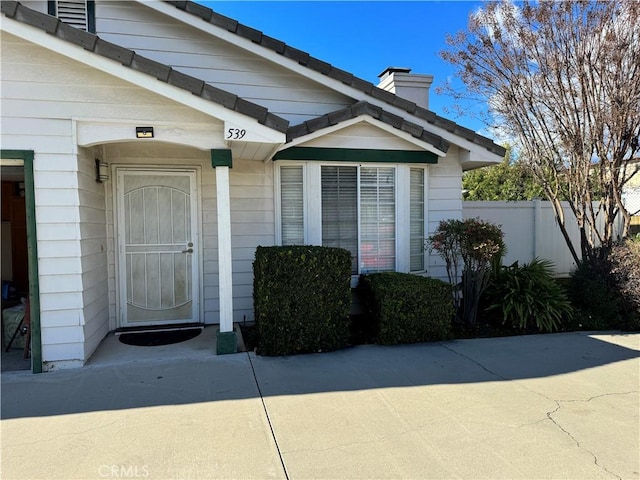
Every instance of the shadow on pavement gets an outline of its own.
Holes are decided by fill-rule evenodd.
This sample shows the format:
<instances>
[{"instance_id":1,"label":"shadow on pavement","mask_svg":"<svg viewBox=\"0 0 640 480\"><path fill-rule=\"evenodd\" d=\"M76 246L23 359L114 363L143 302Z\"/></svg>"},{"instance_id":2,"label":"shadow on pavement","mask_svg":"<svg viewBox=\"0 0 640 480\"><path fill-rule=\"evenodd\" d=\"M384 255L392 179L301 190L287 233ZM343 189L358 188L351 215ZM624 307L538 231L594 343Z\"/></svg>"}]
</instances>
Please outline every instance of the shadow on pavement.
<instances>
[{"instance_id":1,"label":"shadow on pavement","mask_svg":"<svg viewBox=\"0 0 640 480\"><path fill-rule=\"evenodd\" d=\"M284 357L263 357L245 353L216 357L168 358L122 365L96 366L39 375L23 374L2 375L1 419L59 415L146 407L256 398L260 396L301 395L316 393L428 385L478 383L547 377L590 369L639 357L640 334L589 334L574 333L468 340L387 347L381 346L359 346L335 352ZM637 375L637 366L628 368L630 376Z\"/></svg>"}]
</instances>

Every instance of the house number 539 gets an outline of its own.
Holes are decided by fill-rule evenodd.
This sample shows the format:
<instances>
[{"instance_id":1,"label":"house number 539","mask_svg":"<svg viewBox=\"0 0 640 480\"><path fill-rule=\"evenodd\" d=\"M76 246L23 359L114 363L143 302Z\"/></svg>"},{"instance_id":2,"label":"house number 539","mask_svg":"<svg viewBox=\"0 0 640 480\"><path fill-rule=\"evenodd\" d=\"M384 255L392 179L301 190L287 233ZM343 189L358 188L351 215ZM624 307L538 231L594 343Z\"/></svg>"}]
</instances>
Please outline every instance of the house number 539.
<instances>
[{"instance_id":1,"label":"house number 539","mask_svg":"<svg viewBox=\"0 0 640 480\"><path fill-rule=\"evenodd\" d=\"M234 128L230 128L227 130L227 134L226 139L237 140L242 139L245 135L247 130L243 129Z\"/></svg>"}]
</instances>

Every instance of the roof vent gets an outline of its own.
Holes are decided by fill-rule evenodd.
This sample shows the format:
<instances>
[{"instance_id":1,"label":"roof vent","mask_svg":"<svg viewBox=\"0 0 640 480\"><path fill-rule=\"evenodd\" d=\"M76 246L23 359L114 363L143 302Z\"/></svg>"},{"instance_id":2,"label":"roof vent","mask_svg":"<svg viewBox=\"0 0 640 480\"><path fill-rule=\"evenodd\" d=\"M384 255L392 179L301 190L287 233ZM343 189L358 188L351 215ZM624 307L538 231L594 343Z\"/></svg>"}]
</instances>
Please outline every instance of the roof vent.
<instances>
[{"instance_id":1,"label":"roof vent","mask_svg":"<svg viewBox=\"0 0 640 480\"><path fill-rule=\"evenodd\" d=\"M62 1L58 0L56 3L56 15L61 21L74 27L85 31L89 31L88 18L88 9L86 0L74 1Z\"/></svg>"},{"instance_id":2,"label":"roof vent","mask_svg":"<svg viewBox=\"0 0 640 480\"><path fill-rule=\"evenodd\" d=\"M411 74L411 69L403 67L388 67L379 75L380 81L377 87L395 94L398 96L414 102L420 107L428 109L429 101L429 90L434 78L433 75L417 74Z\"/></svg>"}]
</instances>

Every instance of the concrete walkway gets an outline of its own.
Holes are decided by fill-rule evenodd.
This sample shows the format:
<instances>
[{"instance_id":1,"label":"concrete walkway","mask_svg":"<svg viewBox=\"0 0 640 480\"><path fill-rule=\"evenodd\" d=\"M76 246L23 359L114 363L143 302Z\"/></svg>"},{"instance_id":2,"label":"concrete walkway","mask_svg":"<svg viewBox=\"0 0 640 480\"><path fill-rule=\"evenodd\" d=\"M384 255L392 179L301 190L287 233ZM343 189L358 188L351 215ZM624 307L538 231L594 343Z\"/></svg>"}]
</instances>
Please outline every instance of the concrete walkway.
<instances>
[{"instance_id":1,"label":"concrete walkway","mask_svg":"<svg viewBox=\"0 0 640 480\"><path fill-rule=\"evenodd\" d=\"M29 373L2 373L2 479L98 479L103 478L210 479L286 478L291 479L544 479L640 479L640 334L600 334L572 333L461 341L393 347L363 346L330 353L276 358L259 357L249 353L217 357L198 350L191 356L183 350L179 358L167 355L121 364L95 363L80 370L33 375Z\"/></svg>"}]
</instances>

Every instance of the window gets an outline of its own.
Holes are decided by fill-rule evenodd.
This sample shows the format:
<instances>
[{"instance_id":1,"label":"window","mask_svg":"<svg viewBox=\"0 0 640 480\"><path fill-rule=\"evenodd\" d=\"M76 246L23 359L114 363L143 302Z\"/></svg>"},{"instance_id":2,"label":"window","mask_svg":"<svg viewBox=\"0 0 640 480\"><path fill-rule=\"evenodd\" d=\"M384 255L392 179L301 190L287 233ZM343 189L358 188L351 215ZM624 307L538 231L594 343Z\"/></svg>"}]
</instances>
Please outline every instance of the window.
<instances>
[{"instance_id":1,"label":"window","mask_svg":"<svg viewBox=\"0 0 640 480\"><path fill-rule=\"evenodd\" d=\"M424 248L425 230L425 196L424 183L425 173L424 169L412 168L410 171L410 271L420 271L424 270L425 258Z\"/></svg>"},{"instance_id":2,"label":"window","mask_svg":"<svg viewBox=\"0 0 640 480\"><path fill-rule=\"evenodd\" d=\"M74 1L48 0L48 13L59 18L61 21L79 29L93 33L96 33L95 22L95 0L76 0Z\"/></svg>"},{"instance_id":3,"label":"window","mask_svg":"<svg viewBox=\"0 0 640 480\"><path fill-rule=\"evenodd\" d=\"M396 164L378 162L362 163L304 161L293 163L285 161L277 164L278 187L276 195L278 215L278 237L281 245L308 244L343 248L351 252L352 264L352 275L386 271L425 272L426 256L423 248L426 225L427 198L426 193L427 169L423 166L400 163Z\"/></svg>"},{"instance_id":4,"label":"window","mask_svg":"<svg viewBox=\"0 0 640 480\"><path fill-rule=\"evenodd\" d=\"M352 274L395 270L395 238L396 234L395 223L395 167L378 168L374 167L324 166L321 168L322 226L322 245L345 248L352 253Z\"/></svg>"},{"instance_id":5,"label":"window","mask_svg":"<svg viewBox=\"0 0 640 480\"><path fill-rule=\"evenodd\" d=\"M304 211L303 166L288 166L280 168L280 199L281 233L281 241L282 245L295 245L304 243Z\"/></svg>"}]
</instances>

